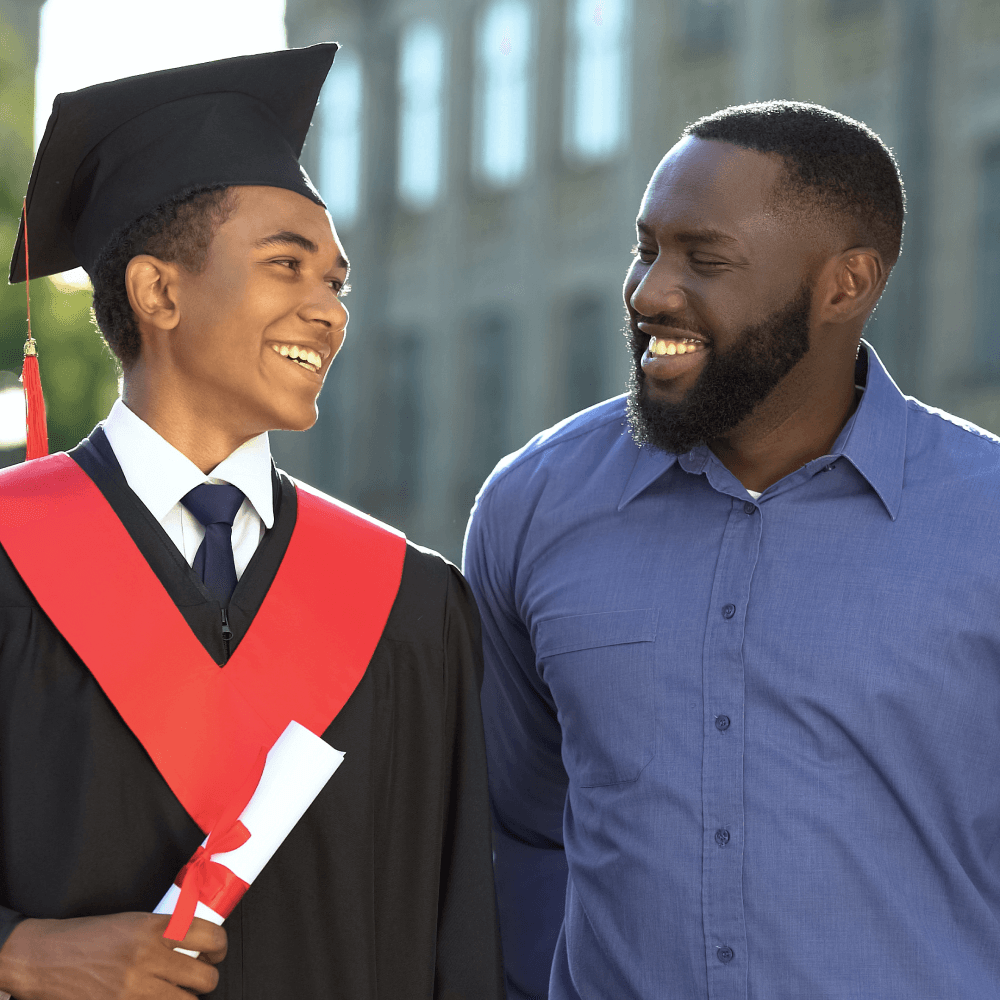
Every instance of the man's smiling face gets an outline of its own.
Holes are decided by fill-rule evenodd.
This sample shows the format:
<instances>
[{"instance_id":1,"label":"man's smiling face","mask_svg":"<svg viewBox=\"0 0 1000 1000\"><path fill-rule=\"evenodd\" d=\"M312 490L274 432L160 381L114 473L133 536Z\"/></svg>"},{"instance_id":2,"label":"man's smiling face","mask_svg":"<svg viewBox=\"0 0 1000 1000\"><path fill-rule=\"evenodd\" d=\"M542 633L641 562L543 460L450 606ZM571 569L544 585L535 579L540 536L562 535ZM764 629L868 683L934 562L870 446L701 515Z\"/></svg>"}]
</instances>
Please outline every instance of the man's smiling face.
<instances>
[{"instance_id":1,"label":"man's smiling face","mask_svg":"<svg viewBox=\"0 0 1000 1000\"><path fill-rule=\"evenodd\" d=\"M349 314L340 299L350 268L325 209L299 194L275 187L236 187L237 207L215 233L204 268L197 275L182 271L179 286L180 322L170 337L175 366L184 383L177 388L194 399L207 422L230 428L241 438L272 429L304 430L317 420L316 400L332 361L344 341Z\"/></svg>"},{"instance_id":2,"label":"man's smiling face","mask_svg":"<svg viewBox=\"0 0 1000 1000\"><path fill-rule=\"evenodd\" d=\"M623 289L634 368L629 403L630 426L635 439L678 454L722 436L748 417L808 351L811 303L809 267L822 251L807 227L797 231L790 214L774 210L775 187L785 166L779 158L748 151L726 143L686 137L664 157L648 185L637 221L637 249Z\"/></svg>"}]
</instances>

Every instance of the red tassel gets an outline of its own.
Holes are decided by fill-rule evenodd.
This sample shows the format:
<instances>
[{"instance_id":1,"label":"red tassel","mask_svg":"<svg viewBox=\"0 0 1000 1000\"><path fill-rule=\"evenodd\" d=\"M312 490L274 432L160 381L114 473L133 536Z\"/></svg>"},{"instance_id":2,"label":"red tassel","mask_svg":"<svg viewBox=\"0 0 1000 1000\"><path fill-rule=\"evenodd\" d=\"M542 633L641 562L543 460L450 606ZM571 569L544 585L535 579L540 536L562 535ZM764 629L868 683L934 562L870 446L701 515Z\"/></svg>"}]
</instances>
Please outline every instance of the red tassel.
<instances>
[{"instance_id":1,"label":"red tassel","mask_svg":"<svg viewBox=\"0 0 1000 1000\"><path fill-rule=\"evenodd\" d=\"M26 197L22 204L22 214L25 251L25 274L27 317L27 340L24 346L24 359L21 380L24 388L26 408L26 459L30 460L48 455L47 423L36 346L31 331L30 302L30 281Z\"/></svg>"},{"instance_id":2,"label":"red tassel","mask_svg":"<svg viewBox=\"0 0 1000 1000\"><path fill-rule=\"evenodd\" d=\"M29 460L48 455L48 445L46 415L37 354L33 340L25 344L25 354L21 379L24 388L26 407L26 459Z\"/></svg>"}]
</instances>

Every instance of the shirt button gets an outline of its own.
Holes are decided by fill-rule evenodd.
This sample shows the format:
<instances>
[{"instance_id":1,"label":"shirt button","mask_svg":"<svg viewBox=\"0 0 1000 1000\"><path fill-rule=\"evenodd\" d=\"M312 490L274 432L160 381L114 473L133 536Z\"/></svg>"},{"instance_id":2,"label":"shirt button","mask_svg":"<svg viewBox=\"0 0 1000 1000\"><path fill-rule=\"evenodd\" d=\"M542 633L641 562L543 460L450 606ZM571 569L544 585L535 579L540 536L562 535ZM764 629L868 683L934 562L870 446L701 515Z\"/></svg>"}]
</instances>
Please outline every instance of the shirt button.
<instances>
[{"instance_id":1,"label":"shirt button","mask_svg":"<svg viewBox=\"0 0 1000 1000\"><path fill-rule=\"evenodd\" d=\"M746 501L744 504L744 510L747 515L752 515L756 511L756 507L751 501Z\"/></svg>"},{"instance_id":2,"label":"shirt button","mask_svg":"<svg viewBox=\"0 0 1000 1000\"><path fill-rule=\"evenodd\" d=\"M734 957L734 952L729 946L723 946L718 948L717 949L717 955L720 961L725 964L731 962Z\"/></svg>"},{"instance_id":3,"label":"shirt button","mask_svg":"<svg viewBox=\"0 0 1000 1000\"><path fill-rule=\"evenodd\" d=\"M736 611L736 606L732 604L726 604L722 609L722 614L725 619L731 619L734 615Z\"/></svg>"},{"instance_id":4,"label":"shirt button","mask_svg":"<svg viewBox=\"0 0 1000 1000\"><path fill-rule=\"evenodd\" d=\"M717 844L720 848L726 846L730 839L730 834L728 830L721 828L716 831L714 836Z\"/></svg>"},{"instance_id":5,"label":"shirt button","mask_svg":"<svg viewBox=\"0 0 1000 1000\"><path fill-rule=\"evenodd\" d=\"M725 732L730 726L730 720L728 716L724 715L720 715L715 718L715 723L717 730Z\"/></svg>"}]
</instances>

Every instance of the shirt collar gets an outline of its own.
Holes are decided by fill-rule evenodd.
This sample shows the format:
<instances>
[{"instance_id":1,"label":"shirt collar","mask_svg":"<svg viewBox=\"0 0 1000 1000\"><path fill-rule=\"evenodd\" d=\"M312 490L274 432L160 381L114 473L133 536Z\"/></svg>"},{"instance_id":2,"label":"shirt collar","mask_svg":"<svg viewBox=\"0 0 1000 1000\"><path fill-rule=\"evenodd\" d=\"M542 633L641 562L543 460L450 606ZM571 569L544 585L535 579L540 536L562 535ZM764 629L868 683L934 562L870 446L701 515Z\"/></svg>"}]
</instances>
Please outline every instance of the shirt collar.
<instances>
[{"instance_id":1,"label":"shirt collar","mask_svg":"<svg viewBox=\"0 0 1000 1000\"><path fill-rule=\"evenodd\" d=\"M846 457L878 495L891 518L896 518L901 500L905 456L907 405L906 400L884 367L871 345L862 340L856 367L855 384L866 387L857 410L838 438L829 457ZM647 445L636 448L637 456L618 506L620 511L676 463L679 457ZM687 471L701 473L714 457L705 447L688 452ZM704 452L705 462L697 462L695 452Z\"/></svg>"},{"instance_id":2,"label":"shirt collar","mask_svg":"<svg viewBox=\"0 0 1000 1000\"><path fill-rule=\"evenodd\" d=\"M838 454L848 459L879 496L891 518L895 520L901 503L906 447L907 401L870 345L862 340L856 371L856 383L866 387L847 439L839 442Z\"/></svg>"},{"instance_id":3,"label":"shirt collar","mask_svg":"<svg viewBox=\"0 0 1000 1000\"><path fill-rule=\"evenodd\" d=\"M114 404L104 426L105 433L119 463L128 485L158 521L162 521L186 493L202 483L221 480L240 489L254 508L266 528L271 529L274 521L271 463L268 435L263 433L244 443L207 475L118 399Z\"/></svg>"}]
</instances>

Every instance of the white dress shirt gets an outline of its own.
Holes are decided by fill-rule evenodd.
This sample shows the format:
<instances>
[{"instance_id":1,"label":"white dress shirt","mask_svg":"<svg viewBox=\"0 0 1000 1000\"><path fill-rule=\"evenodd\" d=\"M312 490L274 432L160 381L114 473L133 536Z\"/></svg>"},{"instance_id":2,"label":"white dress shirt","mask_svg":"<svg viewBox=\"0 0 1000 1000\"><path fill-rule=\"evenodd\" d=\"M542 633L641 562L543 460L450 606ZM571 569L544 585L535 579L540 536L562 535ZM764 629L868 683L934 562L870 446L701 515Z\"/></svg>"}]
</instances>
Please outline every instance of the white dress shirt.
<instances>
[{"instance_id":1,"label":"white dress shirt","mask_svg":"<svg viewBox=\"0 0 1000 1000\"><path fill-rule=\"evenodd\" d=\"M245 499L234 519L232 537L236 574L239 579L253 555L265 530L273 527L274 517L269 440L266 432L244 443L207 475L118 399L114 404L104 425L105 433L130 487L164 529L191 566L206 530L179 500L191 490L202 483L234 485L244 493Z\"/></svg>"}]
</instances>

